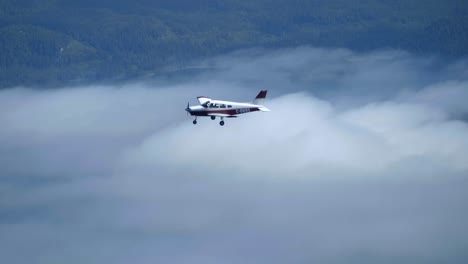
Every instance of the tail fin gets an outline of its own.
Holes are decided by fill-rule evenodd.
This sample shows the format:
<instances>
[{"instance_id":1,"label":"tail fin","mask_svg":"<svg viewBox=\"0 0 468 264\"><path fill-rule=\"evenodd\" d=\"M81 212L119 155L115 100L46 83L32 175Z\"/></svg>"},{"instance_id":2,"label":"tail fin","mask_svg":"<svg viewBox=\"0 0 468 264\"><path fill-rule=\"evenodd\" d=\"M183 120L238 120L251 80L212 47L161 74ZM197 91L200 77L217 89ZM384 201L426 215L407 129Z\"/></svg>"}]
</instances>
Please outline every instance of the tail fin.
<instances>
[{"instance_id":1,"label":"tail fin","mask_svg":"<svg viewBox=\"0 0 468 264\"><path fill-rule=\"evenodd\" d=\"M253 103L258 105L262 105L265 98L267 94L267 90L261 90L253 101Z\"/></svg>"}]
</instances>

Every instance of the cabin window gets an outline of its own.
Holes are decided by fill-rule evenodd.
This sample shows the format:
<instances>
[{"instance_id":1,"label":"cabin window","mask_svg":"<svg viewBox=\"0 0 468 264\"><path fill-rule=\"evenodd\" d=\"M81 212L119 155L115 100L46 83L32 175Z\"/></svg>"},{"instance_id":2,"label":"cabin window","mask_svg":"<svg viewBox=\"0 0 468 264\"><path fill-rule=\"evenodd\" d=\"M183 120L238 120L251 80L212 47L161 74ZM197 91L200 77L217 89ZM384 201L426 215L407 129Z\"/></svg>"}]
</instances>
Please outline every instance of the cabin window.
<instances>
[{"instance_id":1,"label":"cabin window","mask_svg":"<svg viewBox=\"0 0 468 264\"><path fill-rule=\"evenodd\" d=\"M230 105L226 106L229 108L232 108L232 106Z\"/></svg>"},{"instance_id":2,"label":"cabin window","mask_svg":"<svg viewBox=\"0 0 468 264\"><path fill-rule=\"evenodd\" d=\"M220 108L226 108L226 105L222 104L221 103Z\"/></svg>"}]
</instances>

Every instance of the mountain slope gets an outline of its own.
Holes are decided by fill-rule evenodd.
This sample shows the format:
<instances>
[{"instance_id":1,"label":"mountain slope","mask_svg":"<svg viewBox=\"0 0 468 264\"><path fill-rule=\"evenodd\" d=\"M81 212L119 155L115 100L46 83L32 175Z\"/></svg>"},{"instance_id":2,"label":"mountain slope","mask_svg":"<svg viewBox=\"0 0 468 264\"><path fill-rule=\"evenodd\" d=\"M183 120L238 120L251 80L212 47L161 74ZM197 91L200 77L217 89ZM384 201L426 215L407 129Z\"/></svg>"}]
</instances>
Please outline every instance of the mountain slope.
<instances>
[{"instance_id":1,"label":"mountain slope","mask_svg":"<svg viewBox=\"0 0 468 264\"><path fill-rule=\"evenodd\" d=\"M435 54L455 58L468 55L468 3L462 0L364 0L358 1L336 0L313 0L309 1L291 0L255 0L251 1L229 0L224 1L214 0L191 1L187 0L156 1L144 0L129 1L125 0L80 1L64 0L22 0L18 1L1 1L0 9L0 87L19 85L53 85L79 80L92 81L133 78L160 71L167 65L185 65L193 59L216 55L238 49L257 46L270 47L286 47L306 44L329 47L343 47L361 51L385 48L403 49L420 54Z\"/></svg>"}]
</instances>

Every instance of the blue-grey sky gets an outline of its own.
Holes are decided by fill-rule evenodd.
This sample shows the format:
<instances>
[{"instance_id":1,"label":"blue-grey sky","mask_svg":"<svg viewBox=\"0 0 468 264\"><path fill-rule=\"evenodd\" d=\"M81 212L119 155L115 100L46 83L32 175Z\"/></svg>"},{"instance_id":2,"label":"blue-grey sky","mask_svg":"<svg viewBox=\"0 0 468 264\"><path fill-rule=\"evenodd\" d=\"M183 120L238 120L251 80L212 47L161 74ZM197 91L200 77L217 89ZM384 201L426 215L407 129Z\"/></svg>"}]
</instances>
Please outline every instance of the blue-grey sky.
<instances>
[{"instance_id":1,"label":"blue-grey sky","mask_svg":"<svg viewBox=\"0 0 468 264\"><path fill-rule=\"evenodd\" d=\"M436 58L423 58L399 51L387 51L359 54L346 50L301 47L281 50L249 50L206 60L201 65L212 69L179 82L136 83L114 86L90 86L47 90L37 90L21 87L0 90L0 254L6 263L153 263L158 262L187 263L465 263L468 259L468 193L468 127L467 123L468 61L445 63ZM221 99L250 101L261 88L270 90L265 103L273 112L248 114L235 119L228 119L224 128L209 119L201 119L195 127L184 111L187 101L194 105L197 94Z\"/></svg>"}]
</instances>

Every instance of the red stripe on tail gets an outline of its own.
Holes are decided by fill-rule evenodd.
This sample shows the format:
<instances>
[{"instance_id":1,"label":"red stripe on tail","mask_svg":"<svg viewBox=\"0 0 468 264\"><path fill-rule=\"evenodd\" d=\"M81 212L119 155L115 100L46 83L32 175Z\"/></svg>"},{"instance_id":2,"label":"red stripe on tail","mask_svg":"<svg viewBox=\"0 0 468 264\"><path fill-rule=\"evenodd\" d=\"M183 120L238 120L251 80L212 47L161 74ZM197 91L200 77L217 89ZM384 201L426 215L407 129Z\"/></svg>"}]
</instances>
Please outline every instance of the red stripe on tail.
<instances>
[{"instance_id":1,"label":"red stripe on tail","mask_svg":"<svg viewBox=\"0 0 468 264\"><path fill-rule=\"evenodd\" d=\"M263 99L265 98L267 94L267 90L261 90L258 95L257 95L255 99Z\"/></svg>"}]
</instances>

